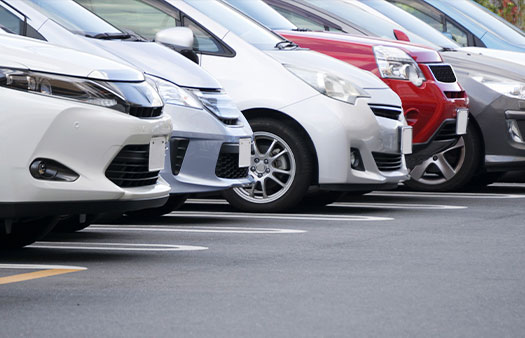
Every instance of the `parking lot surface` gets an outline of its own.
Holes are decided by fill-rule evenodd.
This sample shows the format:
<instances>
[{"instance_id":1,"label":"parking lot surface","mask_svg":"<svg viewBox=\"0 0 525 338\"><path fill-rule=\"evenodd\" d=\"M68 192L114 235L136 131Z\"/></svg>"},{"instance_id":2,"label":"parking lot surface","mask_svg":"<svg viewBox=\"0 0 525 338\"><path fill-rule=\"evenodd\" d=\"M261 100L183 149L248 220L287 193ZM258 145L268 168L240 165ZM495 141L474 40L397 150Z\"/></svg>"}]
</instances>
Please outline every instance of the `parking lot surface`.
<instances>
[{"instance_id":1,"label":"parking lot surface","mask_svg":"<svg viewBox=\"0 0 525 338\"><path fill-rule=\"evenodd\" d=\"M522 336L525 331L525 217L525 184L497 184L481 192L447 193L377 192L320 208L310 208L287 214L251 214L236 212L222 200L192 200L182 209L164 217L147 221L124 219L117 223L93 225L78 233L53 235L24 249L0 254L0 293L1 337L27 336L80 337L104 336L155 337L179 336L224 337L414 336L483 337Z\"/></svg>"}]
</instances>

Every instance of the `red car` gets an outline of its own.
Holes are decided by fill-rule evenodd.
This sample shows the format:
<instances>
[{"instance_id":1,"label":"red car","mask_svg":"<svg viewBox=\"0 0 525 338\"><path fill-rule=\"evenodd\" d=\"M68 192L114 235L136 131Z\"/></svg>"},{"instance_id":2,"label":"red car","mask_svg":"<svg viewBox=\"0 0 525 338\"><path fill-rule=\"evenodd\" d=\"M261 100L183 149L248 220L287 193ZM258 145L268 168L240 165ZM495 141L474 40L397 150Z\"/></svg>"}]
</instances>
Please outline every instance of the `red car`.
<instances>
[{"instance_id":1,"label":"red car","mask_svg":"<svg viewBox=\"0 0 525 338\"><path fill-rule=\"evenodd\" d=\"M466 133L468 114L468 99L465 92L458 82L451 66L444 63L439 53L433 49L407 42L390 40L333 32L321 32L300 30L261 0L225 0L230 4L281 35L302 47L321 52L358 67L372 72L390 86L401 98L407 122L413 127L413 154L407 157L408 168L415 168L419 164L438 155L456 144L461 134ZM412 179L407 185L423 190L439 188L431 179L418 180ZM402 39L408 38L399 30L396 34ZM452 176L444 184L455 184Z\"/></svg>"}]
</instances>

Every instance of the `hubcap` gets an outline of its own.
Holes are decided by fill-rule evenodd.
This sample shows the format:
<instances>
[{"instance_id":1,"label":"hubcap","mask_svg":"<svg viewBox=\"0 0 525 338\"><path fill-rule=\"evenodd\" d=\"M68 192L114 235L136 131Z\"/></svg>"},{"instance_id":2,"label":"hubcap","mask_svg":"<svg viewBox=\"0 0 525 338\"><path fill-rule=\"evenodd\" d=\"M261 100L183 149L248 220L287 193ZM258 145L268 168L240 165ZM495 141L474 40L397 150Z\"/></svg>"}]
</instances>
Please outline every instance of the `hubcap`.
<instances>
[{"instance_id":1,"label":"hubcap","mask_svg":"<svg viewBox=\"0 0 525 338\"><path fill-rule=\"evenodd\" d=\"M456 176L464 164L465 156L465 143L462 136L455 145L441 152L434 155L412 169L410 173L412 180L423 184L432 185L438 185L449 181Z\"/></svg>"},{"instance_id":2,"label":"hubcap","mask_svg":"<svg viewBox=\"0 0 525 338\"><path fill-rule=\"evenodd\" d=\"M280 198L288 191L294 180L296 169L296 164L294 156L291 149L285 141L278 136L268 132L254 132L254 147L251 160L250 173L256 183L246 187L234 188L234 191L242 198L253 203L270 203Z\"/></svg>"}]
</instances>

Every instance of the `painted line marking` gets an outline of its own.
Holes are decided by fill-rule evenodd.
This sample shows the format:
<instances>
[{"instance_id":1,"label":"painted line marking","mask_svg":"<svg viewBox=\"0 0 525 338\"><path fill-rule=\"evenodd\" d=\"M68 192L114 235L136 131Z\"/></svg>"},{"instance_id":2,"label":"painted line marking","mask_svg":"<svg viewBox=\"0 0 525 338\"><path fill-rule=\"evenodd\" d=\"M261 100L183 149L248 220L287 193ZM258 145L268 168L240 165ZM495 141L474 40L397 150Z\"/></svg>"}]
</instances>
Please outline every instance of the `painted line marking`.
<instances>
[{"instance_id":1,"label":"painted line marking","mask_svg":"<svg viewBox=\"0 0 525 338\"><path fill-rule=\"evenodd\" d=\"M372 196L395 197L417 197L440 198L459 198L482 199L516 199L525 198L525 195L511 194L480 193L438 193L416 192L373 192L364 196Z\"/></svg>"},{"instance_id":2,"label":"painted line marking","mask_svg":"<svg viewBox=\"0 0 525 338\"><path fill-rule=\"evenodd\" d=\"M194 226L186 226L182 227L176 226L163 226L153 225L145 227L130 226L124 225L116 227L113 225L96 224L89 227L85 230L97 230L120 231L138 231L181 232L206 233L225 233L248 234L292 234L305 233L308 231L302 230L285 229L263 228L233 227L216 227Z\"/></svg>"},{"instance_id":3,"label":"painted line marking","mask_svg":"<svg viewBox=\"0 0 525 338\"><path fill-rule=\"evenodd\" d=\"M203 212L177 211L166 215L168 217L182 218L189 217L212 218L228 218L255 219L267 219L290 220L305 220L328 221L390 221L395 219L388 217L341 215L319 214L275 214L253 213L220 212Z\"/></svg>"},{"instance_id":4,"label":"painted line marking","mask_svg":"<svg viewBox=\"0 0 525 338\"><path fill-rule=\"evenodd\" d=\"M410 204L388 203L358 203L340 202L337 202L329 205L329 206L338 207L352 207L361 208L384 209L406 209L437 210L445 210L464 209L469 208L465 206L439 205L427 204Z\"/></svg>"},{"instance_id":5,"label":"painted line marking","mask_svg":"<svg viewBox=\"0 0 525 338\"><path fill-rule=\"evenodd\" d=\"M74 272L87 270L87 268L83 267L68 266L46 265L37 265L15 264L0 264L0 269L44 269L39 271L24 273L0 278L0 285L7 284L48 277L70 273Z\"/></svg>"},{"instance_id":6,"label":"painted line marking","mask_svg":"<svg viewBox=\"0 0 525 338\"><path fill-rule=\"evenodd\" d=\"M57 249L86 250L124 251L194 251L207 250L209 247L179 245L157 244L141 244L119 243L115 243L71 242L37 242L37 244L30 245L29 247L34 248Z\"/></svg>"}]
</instances>

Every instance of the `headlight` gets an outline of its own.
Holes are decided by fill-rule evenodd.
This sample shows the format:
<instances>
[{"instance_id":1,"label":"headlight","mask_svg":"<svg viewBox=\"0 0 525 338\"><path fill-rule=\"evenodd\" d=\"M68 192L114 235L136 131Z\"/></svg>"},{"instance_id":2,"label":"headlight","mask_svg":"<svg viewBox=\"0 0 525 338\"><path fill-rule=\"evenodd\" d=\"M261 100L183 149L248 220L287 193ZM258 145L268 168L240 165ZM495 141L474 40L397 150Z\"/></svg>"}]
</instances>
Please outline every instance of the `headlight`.
<instances>
[{"instance_id":1,"label":"headlight","mask_svg":"<svg viewBox=\"0 0 525 338\"><path fill-rule=\"evenodd\" d=\"M285 64L284 66L291 72L321 93L334 99L349 103L354 104L358 97L371 97L368 93L351 82L336 75L312 69L303 68Z\"/></svg>"},{"instance_id":2,"label":"headlight","mask_svg":"<svg viewBox=\"0 0 525 338\"><path fill-rule=\"evenodd\" d=\"M200 102L211 112L222 119L238 119L241 113L231 98L222 91L205 91L194 89L190 90L195 96L199 98Z\"/></svg>"},{"instance_id":3,"label":"headlight","mask_svg":"<svg viewBox=\"0 0 525 338\"><path fill-rule=\"evenodd\" d=\"M499 93L512 98L525 99L525 83L510 79L501 77L485 75L486 74L480 75L482 74L472 76L473 79Z\"/></svg>"},{"instance_id":4,"label":"headlight","mask_svg":"<svg viewBox=\"0 0 525 338\"><path fill-rule=\"evenodd\" d=\"M185 90L172 83L154 76L149 75L145 75L147 82L156 87L161 97L165 104L171 104L189 107L199 109L203 109L203 106L198 98L194 94L187 90Z\"/></svg>"},{"instance_id":5,"label":"headlight","mask_svg":"<svg viewBox=\"0 0 525 338\"><path fill-rule=\"evenodd\" d=\"M115 109L122 112L127 112L129 106L124 98L120 95L116 93L115 88L111 88L111 84L98 81L52 74L34 72L26 70L20 70L0 68L0 86L3 87L26 92L48 96L78 101L89 104Z\"/></svg>"},{"instance_id":6,"label":"headlight","mask_svg":"<svg viewBox=\"0 0 525 338\"><path fill-rule=\"evenodd\" d=\"M380 75L384 78L398 79L411 81L416 86L421 86L426 79L416 62L406 53L402 50L395 47L377 46L373 48Z\"/></svg>"}]
</instances>

